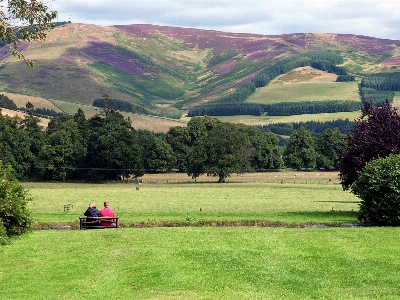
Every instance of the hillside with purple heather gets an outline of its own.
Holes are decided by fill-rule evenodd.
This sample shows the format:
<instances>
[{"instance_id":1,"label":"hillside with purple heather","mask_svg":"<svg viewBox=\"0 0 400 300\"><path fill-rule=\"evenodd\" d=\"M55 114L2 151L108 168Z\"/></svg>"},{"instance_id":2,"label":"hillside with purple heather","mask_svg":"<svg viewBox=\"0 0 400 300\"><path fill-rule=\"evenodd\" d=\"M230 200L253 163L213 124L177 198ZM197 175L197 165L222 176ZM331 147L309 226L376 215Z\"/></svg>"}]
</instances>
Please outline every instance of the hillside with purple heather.
<instances>
[{"instance_id":1,"label":"hillside with purple heather","mask_svg":"<svg viewBox=\"0 0 400 300\"><path fill-rule=\"evenodd\" d=\"M35 96L83 105L91 105L94 100L100 98L106 93L112 98L126 101L160 116L168 116L184 111L197 104L212 101L233 92L238 86L249 81L258 73L279 59L311 51L330 50L341 54L344 59L344 67L353 75L360 78L371 73L399 71L400 65L400 41L388 40L348 34L327 34L298 33L272 36L233 33L187 28L147 25L102 26L70 23L56 28L50 32L46 42L19 45L26 57L33 59L36 63L35 69L27 69L24 63L13 58L6 45L0 50L1 64L0 73L0 89L5 92Z\"/></svg>"}]
</instances>

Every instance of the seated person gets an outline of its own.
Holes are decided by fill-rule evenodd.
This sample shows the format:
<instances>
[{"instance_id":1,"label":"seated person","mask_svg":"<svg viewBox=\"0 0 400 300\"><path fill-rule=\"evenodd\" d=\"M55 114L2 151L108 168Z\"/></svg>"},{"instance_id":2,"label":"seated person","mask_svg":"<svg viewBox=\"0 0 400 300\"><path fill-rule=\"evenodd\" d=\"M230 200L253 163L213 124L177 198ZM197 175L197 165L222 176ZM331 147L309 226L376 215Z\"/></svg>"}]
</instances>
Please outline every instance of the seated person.
<instances>
[{"instance_id":1,"label":"seated person","mask_svg":"<svg viewBox=\"0 0 400 300\"><path fill-rule=\"evenodd\" d=\"M91 223L87 225L90 226L95 226L100 225L100 222L98 220L90 218L91 217L100 217L100 213L96 206L95 202L90 202L88 207L84 214L87 218L86 221Z\"/></svg>"},{"instance_id":2,"label":"seated person","mask_svg":"<svg viewBox=\"0 0 400 300\"><path fill-rule=\"evenodd\" d=\"M114 211L113 210L109 208L109 202L107 201L105 202L104 203L104 208L100 210L100 216L103 217L108 217L112 218L115 217ZM101 221L101 225L104 226L112 226L113 224L113 222L111 221Z\"/></svg>"}]
</instances>

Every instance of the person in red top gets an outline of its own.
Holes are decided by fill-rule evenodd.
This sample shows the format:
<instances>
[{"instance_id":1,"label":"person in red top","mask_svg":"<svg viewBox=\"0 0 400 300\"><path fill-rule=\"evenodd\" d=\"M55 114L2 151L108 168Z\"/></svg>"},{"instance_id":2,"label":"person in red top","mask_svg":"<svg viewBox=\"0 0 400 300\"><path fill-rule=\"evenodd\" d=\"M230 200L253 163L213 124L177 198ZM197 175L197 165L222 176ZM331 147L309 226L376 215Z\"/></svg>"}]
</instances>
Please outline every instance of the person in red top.
<instances>
[{"instance_id":1,"label":"person in red top","mask_svg":"<svg viewBox=\"0 0 400 300\"><path fill-rule=\"evenodd\" d=\"M114 211L113 210L109 208L109 202L107 201L105 202L104 203L104 208L100 210L100 217L115 217ZM112 226L112 223L114 222L105 221L101 221L101 225L104 226Z\"/></svg>"}]
</instances>

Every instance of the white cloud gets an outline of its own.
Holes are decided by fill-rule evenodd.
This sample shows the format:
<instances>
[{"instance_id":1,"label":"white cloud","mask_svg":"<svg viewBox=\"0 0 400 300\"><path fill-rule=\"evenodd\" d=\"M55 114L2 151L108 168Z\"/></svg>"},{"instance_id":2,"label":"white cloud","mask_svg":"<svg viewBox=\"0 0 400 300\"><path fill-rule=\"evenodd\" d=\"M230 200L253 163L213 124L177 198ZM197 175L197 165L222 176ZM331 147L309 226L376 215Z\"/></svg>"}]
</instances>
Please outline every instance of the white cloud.
<instances>
[{"instance_id":1,"label":"white cloud","mask_svg":"<svg viewBox=\"0 0 400 300\"><path fill-rule=\"evenodd\" d=\"M68 20L74 22L104 25L131 24L149 24L219 30L230 32L242 32L264 34L268 35L301 32L320 32L360 34L383 38L400 39L400 7L397 0L355 0L351 1L337 0L324 1L320 0L220 0L137 0L58 0L52 2L50 8L59 12L59 21Z\"/></svg>"}]
</instances>

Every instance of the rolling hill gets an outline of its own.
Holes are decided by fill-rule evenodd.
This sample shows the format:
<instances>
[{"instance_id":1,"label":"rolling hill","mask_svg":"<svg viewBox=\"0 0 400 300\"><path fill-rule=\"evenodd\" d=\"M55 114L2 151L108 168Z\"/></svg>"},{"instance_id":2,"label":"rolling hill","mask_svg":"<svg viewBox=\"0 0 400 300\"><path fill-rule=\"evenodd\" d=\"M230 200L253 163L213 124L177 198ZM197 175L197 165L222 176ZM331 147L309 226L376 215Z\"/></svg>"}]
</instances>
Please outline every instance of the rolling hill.
<instances>
[{"instance_id":1,"label":"rolling hill","mask_svg":"<svg viewBox=\"0 0 400 300\"><path fill-rule=\"evenodd\" d=\"M102 26L71 23L57 27L49 33L46 42L21 44L20 48L26 56L37 62L34 69L28 69L24 63L13 58L7 46L0 49L0 93L8 93L10 99L14 100L11 95L21 95L39 98L44 100L39 106L47 102L51 106L68 113L75 113L78 107L87 107L88 113L95 113L95 109L90 107L93 101L107 94L113 99L126 101L155 115L168 117L183 113L195 105L212 101L233 92L236 87L250 80L259 72L280 59L311 51L330 50L339 53L344 59L343 67L358 80L371 73L386 72L398 72L400 67L400 41L347 34L319 34L301 33L272 36L230 33L216 31L149 25ZM279 80L294 84L292 76L303 82L315 71L311 70L293 75L288 74ZM19 102L24 101L24 97L18 96ZM317 76L308 83L314 83Z\"/></svg>"}]
</instances>

